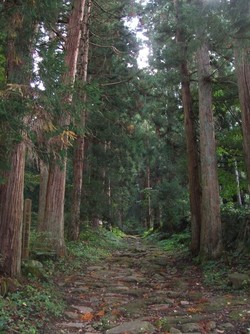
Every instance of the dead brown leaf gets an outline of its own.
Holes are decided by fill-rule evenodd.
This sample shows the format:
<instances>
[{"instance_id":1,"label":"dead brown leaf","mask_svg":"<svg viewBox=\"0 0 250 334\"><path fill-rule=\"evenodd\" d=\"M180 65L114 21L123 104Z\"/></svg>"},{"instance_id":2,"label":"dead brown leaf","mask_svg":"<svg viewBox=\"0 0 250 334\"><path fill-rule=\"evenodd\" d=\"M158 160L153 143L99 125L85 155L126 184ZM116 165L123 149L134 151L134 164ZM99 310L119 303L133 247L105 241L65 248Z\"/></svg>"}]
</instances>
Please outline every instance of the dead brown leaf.
<instances>
[{"instance_id":1,"label":"dead brown leaf","mask_svg":"<svg viewBox=\"0 0 250 334\"><path fill-rule=\"evenodd\" d=\"M103 317L105 315L105 311L103 310L101 310L94 315L98 317Z\"/></svg>"},{"instance_id":2,"label":"dead brown leaf","mask_svg":"<svg viewBox=\"0 0 250 334\"><path fill-rule=\"evenodd\" d=\"M89 312L89 313L82 314L80 318L81 321L86 321L87 322L91 321L94 317L94 315L93 314Z\"/></svg>"}]
</instances>

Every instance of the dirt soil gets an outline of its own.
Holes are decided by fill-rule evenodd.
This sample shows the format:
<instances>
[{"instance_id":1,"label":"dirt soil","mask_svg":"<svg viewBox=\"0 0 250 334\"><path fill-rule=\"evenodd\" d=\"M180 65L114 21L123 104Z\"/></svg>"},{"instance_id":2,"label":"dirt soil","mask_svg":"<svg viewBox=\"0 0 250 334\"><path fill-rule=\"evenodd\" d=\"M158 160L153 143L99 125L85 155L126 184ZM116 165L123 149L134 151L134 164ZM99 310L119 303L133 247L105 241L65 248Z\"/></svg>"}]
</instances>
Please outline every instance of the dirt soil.
<instances>
[{"instance_id":1,"label":"dirt soil","mask_svg":"<svg viewBox=\"0 0 250 334\"><path fill-rule=\"evenodd\" d=\"M58 283L64 295L68 306L63 319L53 324L47 325L41 333L48 334L59 333L63 334L84 333L89 334L104 333L108 334L169 333L175 334L182 333L205 334L209 333L250 334L250 305L249 292L245 290L233 291L225 293L215 287L209 288L203 284L203 275L199 267L195 265L189 258L180 254L170 255L155 246L145 244L139 238L127 237L125 241L126 245L124 249L116 251L102 262L83 269L83 271L68 277L62 277Z\"/></svg>"}]
</instances>

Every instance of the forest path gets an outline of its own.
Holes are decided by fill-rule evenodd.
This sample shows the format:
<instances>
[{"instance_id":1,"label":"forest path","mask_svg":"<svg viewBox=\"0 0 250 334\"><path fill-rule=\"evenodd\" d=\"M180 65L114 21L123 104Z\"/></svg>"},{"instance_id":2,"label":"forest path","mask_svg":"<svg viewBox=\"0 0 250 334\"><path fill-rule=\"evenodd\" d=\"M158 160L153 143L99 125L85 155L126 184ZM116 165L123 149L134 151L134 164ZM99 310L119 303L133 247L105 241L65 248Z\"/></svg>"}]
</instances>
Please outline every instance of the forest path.
<instances>
[{"instance_id":1,"label":"forest path","mask_svg":"<svg viewBox=\"0 0 250 334\"><path fill-rule=\"evenodd\" d=\"M102 262L84 269L84 272L63 279L61 284L68 307L63 320L44 332L48 334L60 333L65 334L81 333L92 334L100 333L113 334L163 333L185 333L202 334L213 333L238 334L249 333L250 321L250 301L243 292L239 293L226 294L204 287L202 281L202 274L199 268L192 263L189 259L177 254L170 255L155 246L145 244L139 238L127 237L124 241L126 245L124 249L115 251L112 255Z\"/></svg>"}]
</instances>

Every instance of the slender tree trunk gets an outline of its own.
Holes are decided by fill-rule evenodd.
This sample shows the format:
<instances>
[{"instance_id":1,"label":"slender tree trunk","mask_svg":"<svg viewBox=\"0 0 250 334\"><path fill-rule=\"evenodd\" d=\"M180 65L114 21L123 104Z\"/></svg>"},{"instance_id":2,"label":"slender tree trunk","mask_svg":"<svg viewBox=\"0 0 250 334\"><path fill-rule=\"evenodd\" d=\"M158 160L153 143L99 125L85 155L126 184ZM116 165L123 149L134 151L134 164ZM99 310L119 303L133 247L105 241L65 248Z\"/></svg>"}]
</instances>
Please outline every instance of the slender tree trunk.
<instances>
[{"instance_id":1,"label":"slender tree trunk","mask_svg":"<svg viewBox=\"0 0 250 334\"><path fill-rule=\"evenodd\" d=\"M237 201L239 206L242 206L241 190L240 187L240 177L238 167L237 161L235 159L234 163L235 179L236 183L237 195Z\"/></svg>"},{"instance_id":2,"label":"slender tree trunk","mask_svg":"<svg viewBox=\"0 0 250 334\"><path fill-rule=\"evenodd\" d=\"M200 248L200 241L201 219L201 210L202 196L200 180L200 171L198 151L195 129L194 115L193 113L191 97L190 85L188 77L188 73L187 64L183 63L181 66L182 82L182 97L184 112L184 121L186 137L187 155L188 165L189 187L190 198L191 220L191 251L194 256L198 255Z\"/></svg>"},{"instance_id":3,"label":"slender tree trunk","mask_svg":"<svg viewBox=\"0 0 250 334\"><path fill-rule=\"evenodd\" d=\"M84 159L84 152L85 140L84 135L78 135L76 141L74 150L73 165L73 188L72 199L71 222L69 228L69 240L75 241L79 238L80 230L80 212L82 192L83 179ZM87 80L88 58L89 48L89 32L88 23L91 10L92 1L88 0L87 3L87 10L84 17L82 28L81 51L80 49L79 64L78 79L86 84ZM81 120L81 127L85 129L86 116L86 112L85 107L82 111ZM86 101L87 97L84 91L83 101L83 105Z\"/></svg>"},{"instance_id":4,"label":"slender tree trunk","mask_svg":"<svg viewBox=\"0 0 250 334\"><path fill-rule=\"evenodd\" d=\"M154 216L153 225L153 229L156 230L160 228L161 226L161 211L160 206L157 206L157 207L153 209Z\"/></svg>"},{"instance_id":5,"label":"slender tree trunk","mask_svg":"<svg viewBox=\"0 0 250 334\"><path fill-rule=\"evenodd\" d=\"M195 118L192 105L192 97L190 87L190 82L187 61L187 54L185 42L182 35L181 28L179 27L180 23L179 12L179 0L174 0L175 5L177 25L176 40L179 46L182 57L180 68L181 80L182 101L184 112L184 122L186 138L187 155L188 165L189 189L190 206L191 216L191 251L194 256L199 255L200 245L201 216L201 186L200 181L198 149L195 126Z\"/></svg>"},{"instance_id":6,"label":"slender tree trunk","mask_svg":"<svg viewBox=\"0 0 250 334\"><path fill-rule=\"evenodd\" d=\"M48 167L46 163L44 163L41 159L40 164L40 181L39 196L39 200L38 219L38 224L37 228L38 232L46 231L47 228L44 227L44 215L46 203L46 197L48 178Z\"/></svg>"},{"instance_id":7,"label":"slender tree trunk","mask_svg":"<svg viewBox=\"0 0 250 334\"><path fill-rule=\"evenodd\" d=\"M64 231L64 209L65 191L66 169L66 155L62 160L60 164L54 159L50 164L49 169L49 173L46 197L46 204L44 216L44 221L47 228L49 242L51 250L55 251L60 256L65 254ZM65 84L73 85L75 80L81 33L81 26L84 13L85 4L85 0L74 0L73 6L68 26L68 32L66 44L65 63L68 70L65 75L63 80ZM58 124L63 127L68 126L70 121L70 114L66 114L58 120ZM69 94L66 98L68 104L72 101L72 94Z\"/></svg>"},{"instance_id":8,"label":"slender tree trunk","mask_svg":"<svg viewBox=\"0 0 250 334\"><path fill-rule=\"evenodd\" d=\"M151 170L149 166L147 166L146 171L146 179L147 197L147 224L148 228L151 228L153 226L152 221L152 213L151 196Z\"/></svg>"},{"instance_id":9,"label":"slender tree trunk","mask_svg":"<svg viewBox=\"0 0 250 334\"><path fill-rule=\"evenodd\" d=\"M237 79L238 83L239 97L241 109L242 126L243 138L243 144L246 164L247 170L249 190L250 188L250 56L249 58L250 51L250 47L245 47L241 45L242 41L238 40L240 41L236 41L235 50L235 59Z\"/></svg>"},{"instance_id":10,"label":"slender tree trunk","mask_svg":"<svg viewBox=\"0 0 250 334\"><path fill-rule=\"evenodd\" d=\"M10 172L4 173L3 177L5 178L6 182L0 186L0 271L12 277L19 276L21 271L21 258L22 236L23 203L24 176L25 158L25 145L22 141L16 147L11 156L11 161Z\"/></svg>"},{"instance_id":11,"label":"slender tree trunk","mask_svg":"<svg viewBox=\"0 0 250 334\"><path fill-rule=\"evenodd\" d=\"M30 236L31 219L32 209L32 203L31 199L25 199L24 203L23 216L23 224L22 243L22 260L28 259L29 257Z\"/></svg>"},{"instance_id":12,"label":"slender tree trunk","mask_svg":"<svg viewBox=\"0 0 250 334\"><path fill-rule=\"evenodd\" d=\"M216 150L214 124L212 109L212 96L211 73L209 51L207 43L203 41L202 45L197 52L197 59L199 86L199 108L200 130L200 144L201 166L202 190L202 213L201 211L202 223L201 227L200 254L201 258L205 260L219 257L221 255L222 247L222 234L221 229L220 206L219 189L217 171Z\"/></svg>"}]
</instances>

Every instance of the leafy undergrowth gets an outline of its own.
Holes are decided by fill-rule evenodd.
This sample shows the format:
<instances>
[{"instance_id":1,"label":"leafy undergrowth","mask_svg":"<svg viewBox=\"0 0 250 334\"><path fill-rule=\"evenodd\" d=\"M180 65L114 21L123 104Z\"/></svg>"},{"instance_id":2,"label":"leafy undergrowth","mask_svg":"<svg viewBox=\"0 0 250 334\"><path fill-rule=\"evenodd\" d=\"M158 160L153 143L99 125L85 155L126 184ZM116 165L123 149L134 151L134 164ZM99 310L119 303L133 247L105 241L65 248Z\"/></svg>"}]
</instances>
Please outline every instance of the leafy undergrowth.
<instances>
[{"instance_id":1,"label":"leafy undergrowth","mask_svg":"<svg viewBox=\"0 0 250 334\"><path fill-rule=\"evenodd\" d=\"M67 243L68 254L66 258L63 258L56 263L56 269L59 273L63 272L66 274L71 273L80 269L84 267L84 264L95 263L105 258L111 254L112 250L122 247L121 237L125 236L116 229L112 232L102 228L95 231L88 229L81 233L80 241Z\"/></svg>"},{"instance_id":2,"label":"leafy undergrowth","mask_svg":"<svg viewBox=\"0 0 250 334\"><path fill-rule=\"evenodd\" d=\"M149 230L148 232L144 234L144 239L146 242L155 244L160 248L164 250L169 254L174 253L172 254L177 254L185 256L189 254L189 246L191 238L190 233L189 231L184 231L181 233L172 234L171 236L167 237L160 231L158 231L154 232L153 230Z\"/></svg>"},{"instance_id":3,"label":"leafy undergrowth","mask_svg":"<svg viewBox=\"0 0 250 334\"><path fill-rule=\"evenodd\" d=\"M9 294L6 298L1 297L0 302L0 333L9 333L32 334L37 333L39 329L41 329L45 323L49 315L52 316L59 316L62 312L64 308L64 304L60 295L48 284L36 283L33 281L29 281L22 287L13 293Z\"/></svg>"},{"instance_id":4,"label":"leafy undergrowth","mask_svg":"<svg viewBox=\"0 0 250 334\"><path fill-rule=\"evenodd\" d=\"M47 322L62 315L65 308L64 299L57 288L56 281L57 277L78 271L91 263L95 263L106 257L115 249L122 247L121 238L121 232L117 231L112 232L104 229L100 229L95 231L87 230L82 233L79 242L71 242L67 243L67 255L65 258L53 260L45 257L43 261L42 273L39 277L35 276L30 273L27 277L23 277L22 280L12 292L7 293L4 297L0 295L0 334L14 333L25 334L34 334L41 333Z\"/></svg>"}]
</instances>

